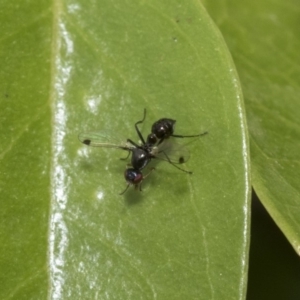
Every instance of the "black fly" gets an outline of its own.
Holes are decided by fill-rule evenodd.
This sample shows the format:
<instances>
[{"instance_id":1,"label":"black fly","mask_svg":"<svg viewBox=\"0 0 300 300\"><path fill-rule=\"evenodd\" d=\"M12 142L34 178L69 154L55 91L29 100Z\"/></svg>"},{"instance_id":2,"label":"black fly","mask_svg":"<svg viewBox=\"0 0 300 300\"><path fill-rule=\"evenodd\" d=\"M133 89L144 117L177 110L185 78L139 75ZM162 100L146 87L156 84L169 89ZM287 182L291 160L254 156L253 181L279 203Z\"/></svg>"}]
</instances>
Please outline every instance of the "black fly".
<instances>
[{"instance_id":1,"label":"black fly","mask_svg":"<svg viewBox=\"0 0 300 300\"><path fill-rule=\"evenodd\" d=\"M80 133L78 137L83 144L94 147L113 148L125 150L130 154L131 152L131 160L130 167L125 170L124 175L127 185L126 189L121 194L125 193L129 186L132 185L137 189L141 190L141 182L150 174L153 169L145 176L142 174L142 170L150 163L151 159L157 158L167 161L181 171L191 174L192 172L182 169L175 164L181 164L185 162L189 159L189 151L182 145L174 143L174 141L170 141L169 137L183 138L188 137L198 137L208 133L206 132L195 135L189 135L187 136L174 134L174 128L176 120L164 118L159 120L152 125L152 129L146 140L143 137L138 127L138 125L143 123L146 117L146 109L144 109L144 115L143 119L135 123L135 129L140 140L141 144L136 143L130 139L123 143L113 142L112 141L110 136L104 133L98 132Z\"/></svg>"}]
</instances>

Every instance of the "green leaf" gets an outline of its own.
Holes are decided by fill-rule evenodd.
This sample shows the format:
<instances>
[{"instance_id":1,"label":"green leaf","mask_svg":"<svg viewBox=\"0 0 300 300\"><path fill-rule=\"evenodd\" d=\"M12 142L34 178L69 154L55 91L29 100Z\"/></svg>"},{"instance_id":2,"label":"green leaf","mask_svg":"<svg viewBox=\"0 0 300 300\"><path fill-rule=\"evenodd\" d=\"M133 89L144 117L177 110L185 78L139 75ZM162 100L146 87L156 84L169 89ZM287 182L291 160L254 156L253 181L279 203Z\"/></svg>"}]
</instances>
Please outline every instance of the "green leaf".
<instances>
[{"instance_id":1,"label":"green leaf","mask_svg":"<svg viewBox=\"0 0 300 300\"><path fill-rule=\"evenodd\" d=\"M139 2L55 2L51 8L41 2L29 7L23 1L19 9L8 1L6 12L11 14L4 24L6 35L1 44L2 61L7 60L6 68L0 71L2 98L1 124L5 125L1 131L1 191L3 208L1 212L1 241L4 246L1 256L1 298L30 299L79 297L83 299L241 299L245 296L249 232L249 194L248 153L245 119L239 82L232 62L222 38L202 7L198 2L183 3ZM114 138L138 140L134 127L135 122L143 118L143 108L147 108L147 117L141 128L143 135L148 134L153 122L163 117L176 118L176 133L189 135L208 131L209 134L198 139L178 141L186 144L192 157L182 168L194 171L193 175L184 173L165 162L150 162L156 168L143 183L143 192L138 192L131 188L122 196L118 195L126 186L123 175L127 163L118 159L127 155L120 150L90 148L80 143L77 138L80 132L106 131ZM14 18L26 20L21 24L9 21Z\"/></svg>"},{"instance_id":2,"label":"green leaf","mask_svg":"<svg viewBox=\"0 0 300 300\"><path fill-rule=\"evenodd\" d=\"M51 48L49 43L51 39L51 25L52 19L48 4L42 1L32 1L20 2L2 1L0 15L1 22L0 27L1 34L0 51L1 58L0 83L0 136L1 140L0 149L0 193L1 201L0 218L1 222L0 233L1 250L0 255L0 278L1 284L0 299L42 299L47 297L48 273L47 265L48 247L48 214L50 203L50 198L51 126L51 117L49 97Z\"/></svg>"},{"instance_id":3,"label":"green leaf","mask_svg":"<svg viewBox=\"0 0 300 300\"><path fill-rule=\"evenodd\" d=\"M299 1L264 1L244 3L237 1L207 3L207 7L220 27L230 48L240 76L245 98L248 123L250 134L252 179L255 190L267 210L286 236L298 254L300 254L300 201L300 187L299 183L300 173L299 163L300 155L300 140L299 119L300 105L299 98L300 86L299 82L300 74L300 58L297 50L300 44L299 33L299 20L300 14Z\"/></svg>"}]
</instances>

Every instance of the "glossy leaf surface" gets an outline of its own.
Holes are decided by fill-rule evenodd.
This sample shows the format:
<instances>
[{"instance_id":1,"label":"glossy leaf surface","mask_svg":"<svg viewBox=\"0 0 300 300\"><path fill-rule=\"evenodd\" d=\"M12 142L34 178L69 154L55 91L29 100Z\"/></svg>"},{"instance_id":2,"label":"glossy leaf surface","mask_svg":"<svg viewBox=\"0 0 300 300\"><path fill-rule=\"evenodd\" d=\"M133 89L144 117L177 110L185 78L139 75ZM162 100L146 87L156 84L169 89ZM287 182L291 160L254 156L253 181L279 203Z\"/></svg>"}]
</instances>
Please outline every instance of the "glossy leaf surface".
<instances>
[{"instance_id":1,"label":"glossy leaf surface","mask_svg":"<svg viewBox=\"0 0 300 300\"><path fill-rule=\"evenodd\" d=\"M202 7L197 1L184 4L180 2L94 2L67 1L53 3L51 8L43 1L28 8L26 3L18 13L34 12L37 20L11 24L7 18L7 37L2 42L1 48L7 61L7 70L16 70L16 63L20 64L19 72L1 72L1 86L11 99L4 93L1 104L7 111L1 113L1 122L6 126L0 130L3 142L1 150L1 188L3 192L2 243L6 245L2 255L2 280L5 288L1 290L1 297L21 299L36 298L65 299L70 298L99 299L241 299L245 296L249 230L249 184L247 142L241 93L235 70L222 38ZM192 141L183 139L190 151L190 160L182 167L195 173L189 175L178 170L166 162L150 162L155 169L144 182L142 193L130 188L123 197L118 195L126 186L123 175L127 163L118 159L127 155L122 150L89 148L77 139L78 133L107 130L116 140L138 140L133 124L143 117L143 108L147 108L147 117L141 128L143 135L148 134L153 122L163 117L176 118L176 133L189 135L209 131L208 135ZM6 12L16 13L16 7L8 1ZM11 50L6 52L6 45L10 40Z\"/></svg>"}]
</instances>

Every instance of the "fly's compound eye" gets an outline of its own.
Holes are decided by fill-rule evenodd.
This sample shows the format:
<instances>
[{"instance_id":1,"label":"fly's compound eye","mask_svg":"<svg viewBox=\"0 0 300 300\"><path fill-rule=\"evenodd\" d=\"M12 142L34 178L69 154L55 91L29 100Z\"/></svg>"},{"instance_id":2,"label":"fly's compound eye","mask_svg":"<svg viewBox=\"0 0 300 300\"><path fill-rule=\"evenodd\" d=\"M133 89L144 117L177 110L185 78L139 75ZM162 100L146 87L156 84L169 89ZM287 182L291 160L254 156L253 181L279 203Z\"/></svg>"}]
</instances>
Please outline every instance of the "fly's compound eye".
<instances>
[{"instance_id":1,"label":"fly's compound eye","mask_svg":"<svg viewBox=\"0 0 300 300\"><path fill-rule=\"evenodd\" d=\"M131 168L127 169L126 168L124 175L126 181L130 184L136 185L140 183L143 179L143 174L139 171L135 169Z\"/></svg>"}]
</instances>

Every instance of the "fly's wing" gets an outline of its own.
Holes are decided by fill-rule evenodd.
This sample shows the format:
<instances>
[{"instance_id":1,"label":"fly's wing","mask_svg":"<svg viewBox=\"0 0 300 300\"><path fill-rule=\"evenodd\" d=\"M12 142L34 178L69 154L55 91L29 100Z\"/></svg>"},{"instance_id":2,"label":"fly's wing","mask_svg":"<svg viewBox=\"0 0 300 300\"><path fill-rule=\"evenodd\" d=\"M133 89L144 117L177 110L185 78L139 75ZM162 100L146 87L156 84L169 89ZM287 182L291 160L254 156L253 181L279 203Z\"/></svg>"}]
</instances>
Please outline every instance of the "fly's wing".
<instances>
[{"instance_id":1,"label":"fly's wing","mask_svg":"<svg viewBox=\"0 0 300 300\"><path fill-rule=\"evenodd\" d=\"M80 133L78 136L79 141L86 145L94 147L113 148L117 148L127 150L131 150L135 147L134 146L126 142L121 142L111 137L111 135L105 132L89 132L85 133Z\"/></svg>"},{"instance_id":2,"label":"fly's wing","mask_svg":"<svg viewBox=\"0 0 300 300\"><path fill-rule=\"evenodd\" d=\"M177 142L176 140L172 139L165 139L162 143L157 146L153 148L152 153L155 157L163 160L171 162L175 164L180 164L184 163L189 160L190 155L189 151L186 146Z\"/></svg>"}]
</instances>

